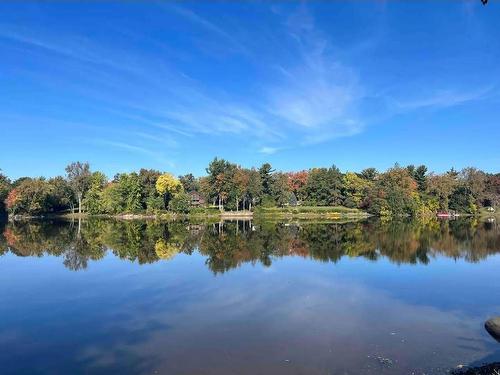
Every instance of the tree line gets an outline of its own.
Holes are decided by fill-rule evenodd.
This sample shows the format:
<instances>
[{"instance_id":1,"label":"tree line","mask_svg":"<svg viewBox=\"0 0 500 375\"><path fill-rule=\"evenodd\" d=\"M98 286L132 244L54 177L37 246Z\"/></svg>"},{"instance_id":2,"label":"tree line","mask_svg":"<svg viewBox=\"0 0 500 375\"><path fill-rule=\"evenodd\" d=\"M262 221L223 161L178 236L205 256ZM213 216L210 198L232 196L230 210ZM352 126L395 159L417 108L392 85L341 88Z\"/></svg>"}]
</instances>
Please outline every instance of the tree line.
<instances>
[{"instance_id":1,"label":"tree line","mask_svg":"<svg viewBox=\"0 0 500 375\"><path fill-rule=\"evenodd\" d=\"M383 172L370 167L360 172L341 172L336 166L291 172L276 171L268 162L257 168L244 168L227 160L215 158L208 165L205 176L196 177L191 174L176 177L172 174L151 169L142 169L138 172L120 173L109 179L101 171L92 171L88 163L74 162L67 166L65 175L51 178L40 178L23 177L13 181L0 172L0 210L15 215L39 215L62 212L85 212L90 214L155 213L167 211L182 213L192 212L201 202L201 207L216 207L220 210L252 210L257 207L279 207L300 205L307 206L342 206L364 210L374 215L387 216L421 216L432 215L440 211L454 211L459 213L476 214L481 207L496 207L500 202L500 173L492 174L470 167L458 171L453 168L443 174L429 173L426 166L394 166ZM195 204L194 196L198 197Z\"/></svg>"}]
</instances>

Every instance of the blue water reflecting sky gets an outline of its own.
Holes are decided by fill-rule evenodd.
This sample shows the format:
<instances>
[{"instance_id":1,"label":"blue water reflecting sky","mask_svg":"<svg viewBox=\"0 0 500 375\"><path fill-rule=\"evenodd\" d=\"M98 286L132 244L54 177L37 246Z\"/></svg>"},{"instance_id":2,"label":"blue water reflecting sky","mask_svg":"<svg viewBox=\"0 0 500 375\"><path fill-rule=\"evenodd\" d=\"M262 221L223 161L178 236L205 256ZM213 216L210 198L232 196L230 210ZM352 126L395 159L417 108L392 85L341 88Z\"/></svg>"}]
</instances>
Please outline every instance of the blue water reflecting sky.
<instances>
[{"instance_id":1,"label":"blue water reflecting sky","mask_svg":"<svg viewBox=\"0 0 500 375\"><path fill-rule=\"evenodd\" d=\"M207 266L207 257L196 250L190 255L181 252L172 259L143 264L121 259L108 250L104 258L90 262L85 270L70 271L57 256L21 257L8 252L0 258L0 344L0 373L71 373L260 374L323 374L338 373L361 374L441 373L460 364L476 364L500 360L500 347L483 329L484 320L500 311L499 255L492 254L476 263L437 255L427 264L398 264L382 256L376 261L358 257L344 257L336 263L319 261L294 255L273 258L270 267L258 262L246 262L226 272L214 274Z\"/></svg>"}]
</instances>

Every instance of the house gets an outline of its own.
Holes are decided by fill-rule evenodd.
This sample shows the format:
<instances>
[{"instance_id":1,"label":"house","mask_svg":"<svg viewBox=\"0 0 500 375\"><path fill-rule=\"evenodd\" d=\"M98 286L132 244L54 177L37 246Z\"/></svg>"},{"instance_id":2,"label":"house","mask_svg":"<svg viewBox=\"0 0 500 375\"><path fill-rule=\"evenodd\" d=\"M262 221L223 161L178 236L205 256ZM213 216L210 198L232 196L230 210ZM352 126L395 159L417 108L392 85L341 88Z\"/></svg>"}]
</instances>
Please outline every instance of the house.
<instances>
[{"instance_id":1,"label":"house","mask_svg":"<svg viewBox=\"0 0 500 375\"><path fill-rule=\"evenodd\" d=\"M200 206L205 205L206 202L202 195L198 192L196 191L192 191L188 193L191 197L191 205L194 206Z\"/></svg>"}]
</instances>

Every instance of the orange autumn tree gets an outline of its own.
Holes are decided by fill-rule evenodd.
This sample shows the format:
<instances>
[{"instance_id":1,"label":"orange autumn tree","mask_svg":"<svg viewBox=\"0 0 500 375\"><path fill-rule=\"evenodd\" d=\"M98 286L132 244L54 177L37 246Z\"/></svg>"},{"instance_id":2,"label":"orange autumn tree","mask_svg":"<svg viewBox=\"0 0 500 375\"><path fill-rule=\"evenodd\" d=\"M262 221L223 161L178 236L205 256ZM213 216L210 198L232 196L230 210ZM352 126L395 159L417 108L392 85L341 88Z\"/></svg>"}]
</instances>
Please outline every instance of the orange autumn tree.
<instances>
[{"instance_id":1,"label":"orange autumn tree","mask_svg":"<svg viewBox=\"0 0 500 375\"><path fill-rule=\"evenodd\" d=\"M6 208L12 213L15 214L16 202L17 204L18 198L18 189L15 188L9 192L5 201Z\"/></svg>"},{"instance_id":2,"label":"orange autumn tree","mask_svg":"<svg viewBox=\"0 0 500 375\"><path fill-rule=\"evenodd\" d=\"M306 199L306 193L304 188L307 184L309 173L306 169L298 172L291 172L287 173L288 179L288 184L289 188L296 196L297 200L302 201Z\"/></svg>"}]
</instances>

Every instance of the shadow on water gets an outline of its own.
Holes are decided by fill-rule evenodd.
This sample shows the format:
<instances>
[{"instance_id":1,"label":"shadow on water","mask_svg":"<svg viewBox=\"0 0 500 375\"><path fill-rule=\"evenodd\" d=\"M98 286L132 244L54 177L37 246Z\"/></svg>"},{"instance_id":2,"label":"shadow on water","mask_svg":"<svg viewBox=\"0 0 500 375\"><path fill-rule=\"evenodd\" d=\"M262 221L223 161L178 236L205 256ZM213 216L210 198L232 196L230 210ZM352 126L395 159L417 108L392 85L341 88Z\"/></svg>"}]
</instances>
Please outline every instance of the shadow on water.
<instances>
[{"instance_id":1,"label":"shadow on water","mask_svg":"<svg viewBox=\"0 0 500 375\"><path fill-rule=\"evenodd\" d=\"M500 362L496 362L488 363L488 358L492 357L497 359L500 355L500 349L498 352L483 359L475 362L463 368L453 370L451 373L453 375L496 375L500 374Z\"/></svg>"},{"instance_id":2,"label":"shadow on water","mask_svg":"<svg viewBox=\"0 0 500 375\"><path fill-rule=\"evenodd\" d=\"M453 375L500 375L500 362L498 362L498 358L500 358L500 345L499 347L498 342L497 332L492 332L485 323L485 329L491 337L491 340L487 340L484 342L485 346L489 348L489 354L482 358L471 363L467 366L463 366L462 368L455 369L450 373Z\"/></svg>"},{"instance_id":3,"label":"shadow on water","mask_svg":"<svg viewBox=\"0 0 500 375\"><path fill-rule=\"evenodd\" d=\"M225 272L244 263L260 263L268 267L278 257L297 256L327 262L337 262L346 257L362 257L375 261L384 258L398 264L429 264L437 255L469 262L478 262L490 255L500 252L500 231L497 223L485 223L474 220L439 221L411 221L383 223L375 220L341 224L287 223L239 221L208 224L191 224L187 222L171 222L98 220L91 219L78 226L77 222L53 220L0 223L0 255L9 252L18 256L39 256L50 255L63 258L64 265L71 270L87 269L89 261L99 261L109 251L119 258L143 264L172 259L178 253L191 254L197 250L206 258L206 266L215 273Z\"/></svg>"}]
</instances>

